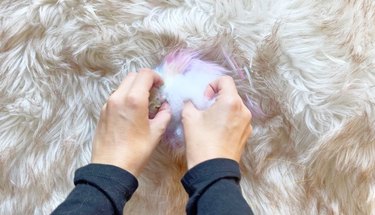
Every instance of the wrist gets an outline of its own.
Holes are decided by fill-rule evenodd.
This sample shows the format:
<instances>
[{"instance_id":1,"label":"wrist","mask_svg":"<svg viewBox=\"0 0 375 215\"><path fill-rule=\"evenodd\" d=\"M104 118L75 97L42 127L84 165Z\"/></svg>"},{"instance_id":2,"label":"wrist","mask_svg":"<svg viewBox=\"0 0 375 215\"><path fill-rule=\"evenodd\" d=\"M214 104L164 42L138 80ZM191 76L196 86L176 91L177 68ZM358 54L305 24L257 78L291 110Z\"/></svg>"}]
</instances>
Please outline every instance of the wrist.
<instances>
[{"instance_id":1,"label":"wrist","mask_svg":"<svg viewBox=\"0 0 375 215\"><path fill-rule=\"evenodd\" d=\"M191 169L198 165L210 160L217 159L228 159L236 161L238 164L239 160L234 158L232 157L234 156L222 155L206 155L205 157L195 158L191 158L187 160L187 166L189 171Z\"/></svg>"},{"instance_id":2,"label":"wrist","mask_svg":"<svg viewBox=\"0 0 375 215\"><path fill-rule=\"evenodd\" d=\"M133 175L134 177L138 177L140 173L141 169L140 165L136 164L131 162L117 161L113 159L105 159L93 158L91 162L91 163L96 164L103 164L115 166L122 169L127 171Z\"/></svg>"}]
</instances>

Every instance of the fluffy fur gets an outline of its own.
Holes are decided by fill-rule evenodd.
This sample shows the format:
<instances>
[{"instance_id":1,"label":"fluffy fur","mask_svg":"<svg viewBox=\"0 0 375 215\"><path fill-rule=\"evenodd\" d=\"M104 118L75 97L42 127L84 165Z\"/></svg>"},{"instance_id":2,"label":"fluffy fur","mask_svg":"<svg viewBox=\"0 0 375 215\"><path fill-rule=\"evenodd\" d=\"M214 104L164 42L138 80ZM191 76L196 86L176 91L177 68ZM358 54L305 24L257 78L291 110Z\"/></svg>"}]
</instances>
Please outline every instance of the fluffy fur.
<instances>
[{"instance_id":1,"label":"fluffy fur","mask_svg":"<svg viewBox=\"0 0 375 215\"><path fill-rule=\"evenodd\" d=\"M1 0L0 6L0 214L49 214L67 195L73 187L72 180L75 169L89 162L92 139L101 108L109 95L119 84L126 73L144 67L155 68L167 53L182 47L202 51L205 60L212 61L232 71L220 47L225 44L225 49L243 71L247 70L252 82L246 82L236 73L232 73L242 97L251 97L252 105L260 107L261 111L254 115L253 124L254 131L241 161L242 178L241 183L244 195L256 214L375 214L375 62L375 24L375 2L367 0L310 1L300 0L281 1L265 0L157 0L144 1L96 0ZM179 181L187 168L182 158L161 143L139 180L140 186L126 207L127 214L183 214L187 197Z\"/></svg>"},{"instance_id":2,"label":"fluffy fur","mask_svg":"<svg viewBox=\"0 0 375 215\"><path fill-rule=\"evenodd\" d=\"M168 102L172 111L172 118L163 139L166 143L171 145L172 147L179 148L183 145L184 140L183 129L181 121L181 114L184 102L191 101L198 109L202 110L206 109L212 105L214 101L214 98L211 99L204 95L206 89L210 83L229 72L224 68L216 64L205 61L199 60L199 53L185 50L180 50L171 53L166 56L161 65L156 68L155 71L160 74L165 84L157 90L151 98L150 112L156 112L159 105L164 101Z\"/></svg>"}]
</instances>

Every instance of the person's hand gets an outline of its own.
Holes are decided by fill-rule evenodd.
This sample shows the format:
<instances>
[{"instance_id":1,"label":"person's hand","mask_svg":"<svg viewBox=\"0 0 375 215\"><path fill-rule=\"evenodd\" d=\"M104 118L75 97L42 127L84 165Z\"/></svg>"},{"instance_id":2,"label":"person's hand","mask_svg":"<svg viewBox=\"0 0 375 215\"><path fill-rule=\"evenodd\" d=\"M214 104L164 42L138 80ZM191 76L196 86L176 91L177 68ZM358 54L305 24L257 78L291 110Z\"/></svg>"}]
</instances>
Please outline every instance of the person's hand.
<instances>
[{"instance_id":1,"label":"person's hand","mask_svg":"<svg viewBox=\"0 0 375 215\"><path fill-rule=\"evenodd\" d=\"M152 87L159 87L162 83L162 79L154 72L148 69L143 69L136 73L129 73L124 79L117 90L111 95L102 109L94 138L92 156L92 162L97 163L115 165L132 173L133 175L138 176L157 145L169 122L171 117L170 109L167 103L164 103L156 115L153 119L148 119L148 108L150 91Z\"/></svg>"},{"instance_id":2,"label":"person's hand","mask_svg":"<svg viewBox=\"0 0 375 215\"><path fill-rule=\"evenodd\" d=\"M205 93L207 97L211 98L216 95L214 104L209 108L203 111L196 109L194 105L190 102L185 103L182 115L182 119L186 142L186 153L188 168L190 169L196 165L204 161L216 158L227 158L239 162L243 150L247 139L252 132L251 121L251 114L240 98L232 78L228 76L223 76L209 85Z\"/></svg>"}]
</instances>

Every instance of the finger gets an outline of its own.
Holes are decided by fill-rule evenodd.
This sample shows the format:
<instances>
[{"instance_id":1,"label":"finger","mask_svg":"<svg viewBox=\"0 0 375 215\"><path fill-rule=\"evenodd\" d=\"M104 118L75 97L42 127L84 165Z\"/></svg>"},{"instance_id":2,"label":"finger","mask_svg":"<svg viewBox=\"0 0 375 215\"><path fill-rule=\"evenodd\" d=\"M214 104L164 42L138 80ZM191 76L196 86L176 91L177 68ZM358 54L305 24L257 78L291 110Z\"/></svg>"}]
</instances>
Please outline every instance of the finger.
<instances>
[{"instance_id":1,"label":"finger","mask_svg":"<svg viewBox=\"0 0 375 215\"><path fill-rule=\"evenodd\" d=\"M115 96L118 96L122 98L126 98L125 97L127 93L131 88L134 81L136 77L137 73L133 72L129 72L122 81L118 88L113 94L115 94Z\"/></svg>"},{"instance_id":2,"label":"finger","mask_svg":"<svg viewBox=\"0 0 375 215\"><path fill-rule=\"evenodd\" d=\"M223 76L221 77L213 82L212 81L209 85L215 93L221 95L234 95L238 94L233 78L232 78L229 76Z\"/></svg>"},{"instance_id":3,"label":"finger","mask_svg":"<svg viewBox=\"0 0 375 215\"><path fill-rule=\"evenodd\" d=\"M141 69L138 73L129 92L129 95L135 96L139 97L142 101L141 102L148 104L149 94L150 96L150 91L153 86L156 87L162 86L163 82L161 78L158 74L153 71L149 69Z\"/></svg>"},{"instance_id":4,"label":"finger","mask_svg":"<svg viewBox=\"0 0 375 215\"><path fill-rule=\"evenodd\" d=\"M152 131L156 136L155 138L159 140L161 136L165 131L170 121L172 116L170 107L168 103L164 102L160 108L158 112L153 119L150 119L150 126Z\"/></svg>"},{"instance_id":5,"label":"finger","mask_svg":"<svg viewBox=\"0 0 375 215\"><path fill-rule=\"evenodd\" d=\"M166 110L172 110L170 108L170 104L169 106L168 102L163 102L161 106L158 111L158 112Z\"/></svg>"},{"instance_id":6,"label":"finger","mask_svg":"<svg viewBox=\"0 0 375 215\"><path fill-rule=\"evenodd\" d=\"M189 102L185 102L184 105L182 112L182 120L184 124L185 119L190 118L196 116L199 112L199 111L194 105L191 101L187 101Z\"/></svg>"},{"instance_id":7,"label":"finger","mask_svg":"<svg viewBox=\"0 0 375 215\"><path fill-rule=\"evenodd\" d=\"M213 85L212 87L210 83L206 88L205 93L204 91L204 96L209 99L215 98L214 97L216 93L213 87Z\"/></svg>"}]
</instances>

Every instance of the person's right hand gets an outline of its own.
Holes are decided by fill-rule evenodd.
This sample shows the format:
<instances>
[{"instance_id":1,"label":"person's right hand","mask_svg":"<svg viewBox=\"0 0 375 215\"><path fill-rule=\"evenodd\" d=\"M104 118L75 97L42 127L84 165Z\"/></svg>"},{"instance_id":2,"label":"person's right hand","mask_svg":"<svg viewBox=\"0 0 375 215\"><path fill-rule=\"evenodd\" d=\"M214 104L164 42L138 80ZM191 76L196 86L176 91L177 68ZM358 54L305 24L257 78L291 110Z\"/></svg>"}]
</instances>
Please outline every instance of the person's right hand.
<instances>
[{"instance_id":1,"label":"person's right hand","mask_svg":"<svg viewBox=\"0 0 375 215\"><path fill-rule=\"evenodd\" d=\"M190 169L196 165L207 160L218 158L227 158L239 162L247 139L252 132L251 119L251 113L242 101L238 93L232 78L228 76L223 76L209 85L205 93L209 97L216 95L215 102L211 107L203 111L196 109L194 105L190 102L185 103L182 115L182 121L184 129L186 144L186 153L188 168Z\"/></svg>"}]
</instances>

